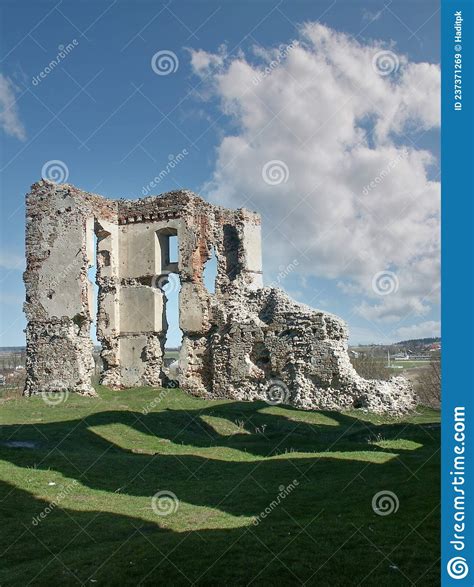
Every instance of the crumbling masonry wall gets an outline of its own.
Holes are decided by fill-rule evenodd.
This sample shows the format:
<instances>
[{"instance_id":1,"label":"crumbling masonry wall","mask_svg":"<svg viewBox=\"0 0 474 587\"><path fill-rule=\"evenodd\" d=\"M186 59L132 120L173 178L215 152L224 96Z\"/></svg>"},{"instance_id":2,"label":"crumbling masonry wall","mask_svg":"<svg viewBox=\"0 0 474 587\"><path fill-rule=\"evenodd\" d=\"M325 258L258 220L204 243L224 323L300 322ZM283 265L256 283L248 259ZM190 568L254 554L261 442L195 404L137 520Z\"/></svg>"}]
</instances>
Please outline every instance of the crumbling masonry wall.
<instances>
[{"instance_id":1,"label":"crumbling masonry wall","mask_svg":"<svg viewBox=\"0 0 474 587\"><path fill-rule=\"evenodd\" d=\"M179 360L179 385L191 393L208 398L259 399L306 408L335 409L364 408L377 412L401 412L414 407L413 393L407 381L399 376L387 382L363 380L352 368L347 352L347 329L342 319L292 301L281 289L262 287L260 216L245 209L230 210L215 206L186 190L135 200L111 200L82 191L70 185L59 185L43 180L35 184L27 196L26 269L25 273L27 329L27 376L25 394L68 390L94 395L91 379L94 366L90 333L92 318L92 286L87 274L95 259L98 290L97 335L102 345L102 383L113 388L166 385L167 376L163 361L167 330L164 286L171 272L179 276L179 325L184 335ZM214 294L206 290L202 274L213 249L218 260ZM180 250L176 261L170 260L169 237L177 236Z\"/></svg>"}]
</instances>

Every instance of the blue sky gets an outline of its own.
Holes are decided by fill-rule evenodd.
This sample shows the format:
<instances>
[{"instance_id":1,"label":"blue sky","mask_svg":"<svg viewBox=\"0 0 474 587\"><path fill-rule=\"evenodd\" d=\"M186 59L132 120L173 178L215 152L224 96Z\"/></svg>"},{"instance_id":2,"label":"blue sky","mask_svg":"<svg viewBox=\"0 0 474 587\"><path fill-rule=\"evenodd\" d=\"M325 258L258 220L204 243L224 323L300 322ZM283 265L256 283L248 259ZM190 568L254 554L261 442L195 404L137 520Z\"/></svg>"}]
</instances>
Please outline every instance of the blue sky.
<instances>
[{"instance_id":1,"label":"blue sky","mask_svg":"<svg viewBox=\"0 0 474 587\"><path fill-rule=\"evenodd\" d=\"M170 171L150 193L160 193L184 186L226 205L246 205L262 213L264 233L265 282L276 282L298 300L342 316L349 323L352 343L384 342L439 333L439 308L431 265L423 279L426 293L415 279L438 254L430 232L437 232L437 223L430 224L432 211L391 231L390 239L399 238L400 246L387 247L386 259L373 264L369 273L359 269L360 260L346 259L352 271L346 281L341 259L330 252L341 247L334 239L343 229L335 225L331 242L317 241L304 252L299 241L280 258L279 244L298 230L300 219L288 208L288 224L279 227L276 215L286 216L282 202L290 202L306 187L294 182L298 162L289 165L290 180L275 188L275 206L267 186L251 188L245 198L231 189L247 171L248 160L230 174L225 159L230 137L248 140L249 123L251 105L232 93L239 82L238 63L264 71L266 52L298 39L305 44L300 27L305 23L321 23L335 34L343 33L331 54L349 52L352 59L359 49L352 42L363 48L383 47L400 57L400 76L408 71L409 63L439 64L439 15L437 2L340 2L208 2L63 2L2 2L2 141L1 332L0 345L24 345L22 304L24 296L22 280L24 245L24 195L39 177L46 162L59 159L67 170L69 184L113 198L136 198L177 153L187 152L183 160ZM369 134L381 133L369 115L357 125L367 133L367 143L373 151L404 147L433 154L428 164L426 155L411 158L405 173L419 174L422 165L426 170L425 185L438 179L439 134L436 125L423 114L423 94L402 99L414 105L410 123L393 120L391 131L372 144ZM299 68L297 51L259 86L272 106L277 100L279 77L288 69L289 80ZM399 276L400 287L388 308L389 295L375 297L370 290L374 268ZM168 75L156 75L151 60L160 50L175 54L174 71ZM329 194L334 207L345 188L328 183L315 194L314 208ZM322 44L322 30L311 29L312 45L298 57L315 56ZM38 84L33 81L58 54L61 47L74 46ZM412 240L417 251L398 257L392 250L402 249L407 235L419 230L420 237ZM337 111L328 123L332 135L339 133L341 114ZM363 254L371 259L388 239L383 236ZM357 210L343 230L357 235ZM265 158L281 161L290 142ZM309 208L301 225L312 235ZM305 116L318 111L317 92ZM436 99L435 90L425 98L432 104ZM354 178L362 166L347 171ZM317 83L324 89L326 82L324 76ZM324 153L325 145L314 145ZM426 66L416 78L426 74ZM432 68L427 82L432 84Z\"/></svg>"}]
</instances>

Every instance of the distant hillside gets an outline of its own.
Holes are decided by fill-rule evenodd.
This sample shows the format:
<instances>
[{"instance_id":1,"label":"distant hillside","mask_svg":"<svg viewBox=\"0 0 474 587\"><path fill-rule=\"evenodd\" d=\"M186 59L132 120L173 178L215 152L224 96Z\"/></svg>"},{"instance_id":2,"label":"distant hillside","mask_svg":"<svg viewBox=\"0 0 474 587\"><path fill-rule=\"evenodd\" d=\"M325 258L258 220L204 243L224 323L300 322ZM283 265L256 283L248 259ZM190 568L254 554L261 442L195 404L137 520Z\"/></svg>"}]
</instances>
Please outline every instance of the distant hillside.
<instances>
[{"instance_id":1,"label":"distant hillside","mask_svg":"<svg viewBox=\"0 0 474 587\"><path fill-rule=\"evenodd\" d=\"M366 356L379 357L387 356L387 352L394 356L400 353L406 354L406 353L419 357L433 357L434 350L438 353L441 346L441 337L429 337L431 338L414 339L406 340L391 344L375 344L357 345L349 347L352 351L359 352ZM434 346L440 348L432 348L432 344Z\"/></svg>"},{"instance_id":2,"label":"distant hillside","mask_svg":"<svg viewBox=\"0 0 474 587\"><path fill-rule=\"evenodd\" d=\"M1 347L0 345L0 353L14 353L23 352L26 350L26 346L5 346Z\"/></svg>"},{"instance_id":3,"label":"distant hillside","mask_svg":"<svg viewBox=\"0 0 474 587\"><path fill-rule=\"evenodd\" d=\"M398 346L414 346L432 344L441 342L441 338L439 337L432 337L434 338L430 338L414 339L406 340L395 343L394 344Z\"/></svg>"}]
</instances>

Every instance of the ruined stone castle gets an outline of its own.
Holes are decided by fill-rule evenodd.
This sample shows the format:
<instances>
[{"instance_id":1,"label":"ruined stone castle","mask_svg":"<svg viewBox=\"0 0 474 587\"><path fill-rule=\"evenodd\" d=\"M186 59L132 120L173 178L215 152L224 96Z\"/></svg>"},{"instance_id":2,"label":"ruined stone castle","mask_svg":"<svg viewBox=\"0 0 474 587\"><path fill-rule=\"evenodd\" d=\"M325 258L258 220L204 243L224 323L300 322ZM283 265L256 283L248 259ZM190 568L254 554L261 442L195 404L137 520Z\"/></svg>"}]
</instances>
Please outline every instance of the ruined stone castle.
<instances>
[{"instance_id":1,"label":"ruined stone castle","mask_svg":"<svg viewBox=\"0 0 474 587\"><path fill-rule=\"evenodd\" d=\"M168 377L163 360L167 332L165 283L173 273L179 281L179 325L183 335L177 379L181 388L201 397L246 400L262 399L272 403L287 403L298 407L334 410L363 408L376 412L403 412L415 406L410 385L400 376L387 381L365 380L354 371L347 353L347 331L345 323L334 315L294 302L281 289L262 286L260 215L244 209L230 210L209 203L186 189L137 200L114 200L87 193L67 184L57 184L43 180L35 184L27 196L26 267L27 363L26 395L67 390L94 395L91 379L94 370L93 345L89 331L94 318L93 289L87 273L96 259L96 280L98 287L97 334L102 346L102 384L114 388L167 385ZM214 293L207 291L202 273L213 249L218 260ZM170 259L170 237L178 238L179 258Z\"/></svg>"}]
</instances>

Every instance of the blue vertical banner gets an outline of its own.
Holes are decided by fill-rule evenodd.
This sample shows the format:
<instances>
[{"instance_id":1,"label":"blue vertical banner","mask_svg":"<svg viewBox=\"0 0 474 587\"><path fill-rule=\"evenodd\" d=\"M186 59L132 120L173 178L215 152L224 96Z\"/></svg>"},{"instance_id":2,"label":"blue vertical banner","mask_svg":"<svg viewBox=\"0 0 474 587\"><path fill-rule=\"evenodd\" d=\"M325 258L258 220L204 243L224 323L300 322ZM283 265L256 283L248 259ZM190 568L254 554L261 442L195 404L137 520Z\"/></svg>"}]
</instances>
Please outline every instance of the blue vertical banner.
<instances>
[{"instance_id":1,"label":"blue vertical banner","mask_svg":"<svg viewBox=\"0 0 474 587\"><path fill-rule=\"evenodd\" d=\"M474 449L474 374L474 312L474 149L474 0L442 0L441 40L442 46L442 246L443 253L442 332L443 341L442 362L443 379L442 387L442 586L474 585Z\"/></svg>"}]
</instances>

